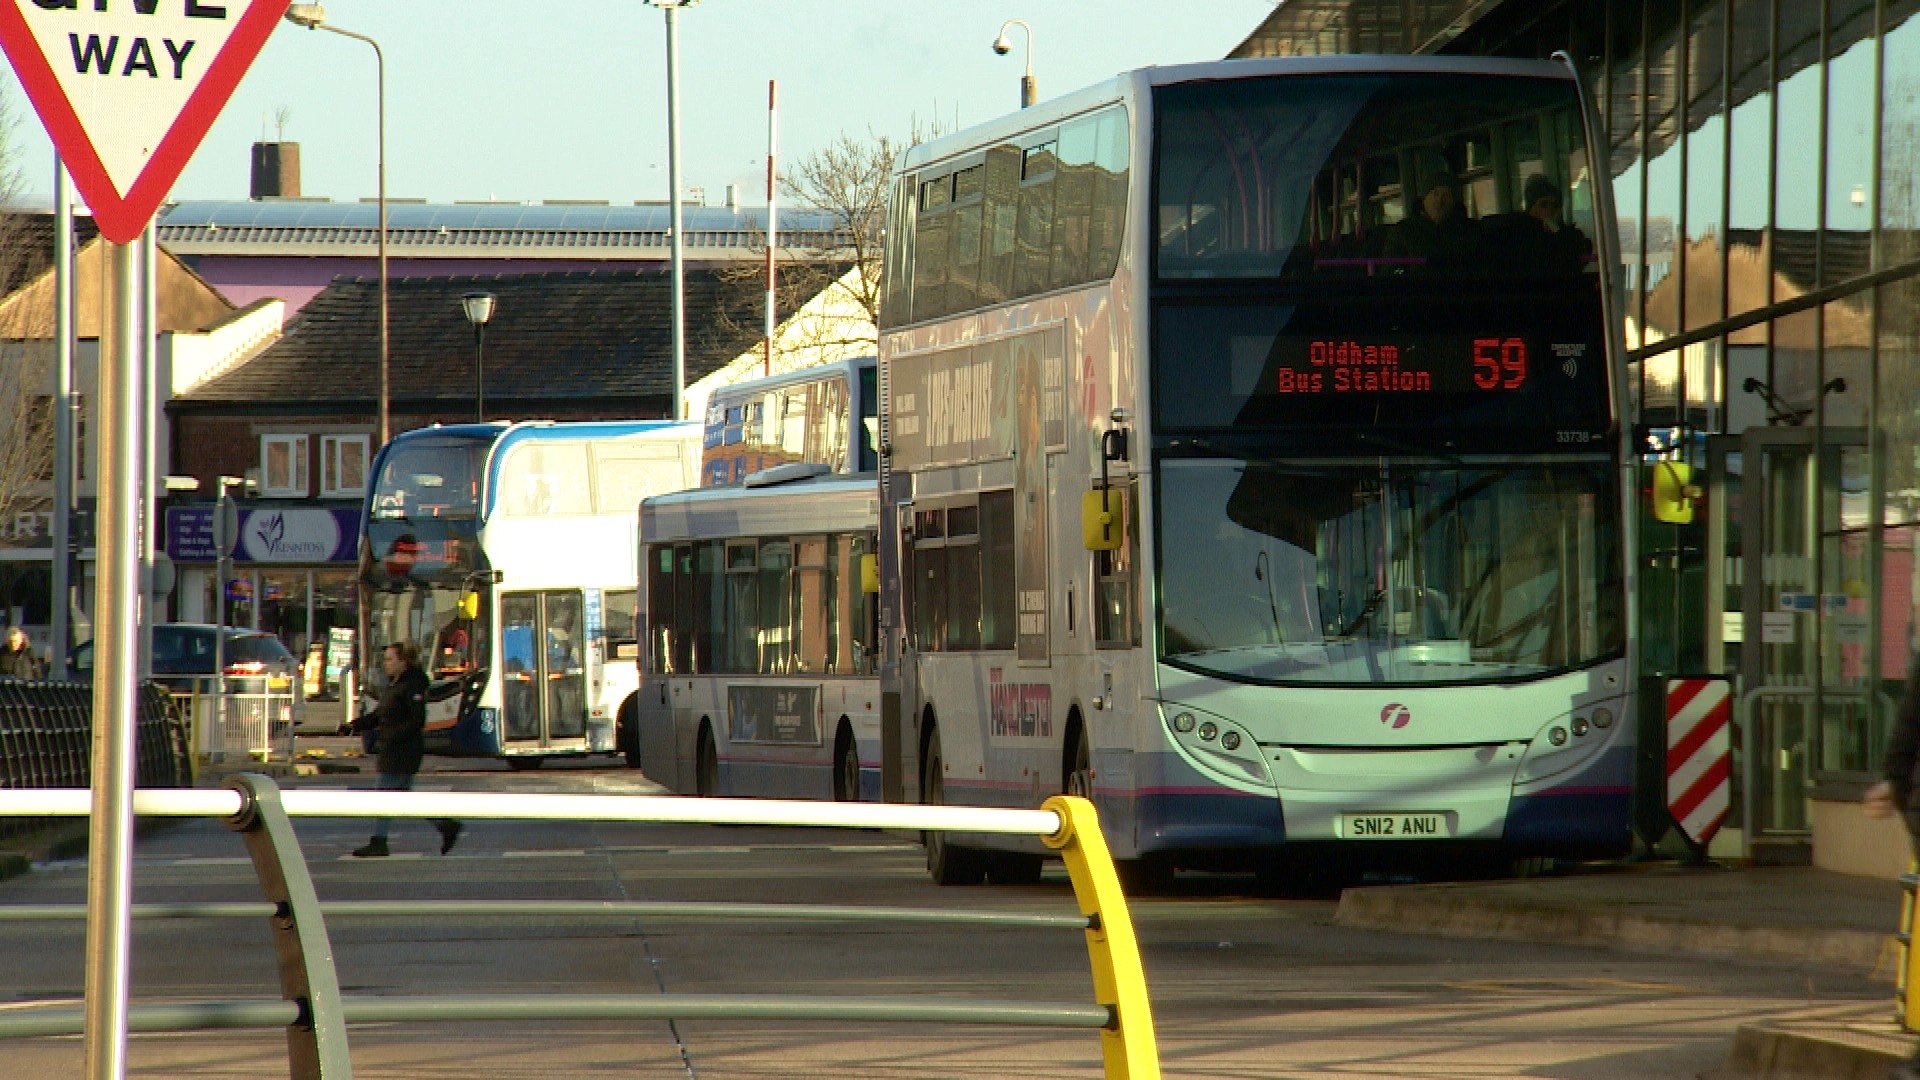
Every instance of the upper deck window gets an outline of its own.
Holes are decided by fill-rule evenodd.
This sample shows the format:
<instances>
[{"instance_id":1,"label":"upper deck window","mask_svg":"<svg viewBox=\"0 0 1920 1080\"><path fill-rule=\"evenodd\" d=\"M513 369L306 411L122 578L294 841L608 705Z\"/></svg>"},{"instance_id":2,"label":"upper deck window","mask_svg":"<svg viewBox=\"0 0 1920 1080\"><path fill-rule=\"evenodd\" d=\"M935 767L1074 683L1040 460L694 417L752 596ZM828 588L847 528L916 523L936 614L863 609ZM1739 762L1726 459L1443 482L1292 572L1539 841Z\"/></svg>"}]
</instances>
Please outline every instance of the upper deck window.
<instances>
[{"instance_id":1,"label":"upper deck window","mask_svg":"<svg viewBox=\"0 0 1920 1080\"><path fill-rule=\"evenodd\" d=\"M482 478L492 437L435 436L394 441L386 451L376 480L372 506L372 516L379 519L478 518Z\"/></svg>"},{"instance_id":2,"label":"upper deck window","mask_svg":"<svg viewBox=\"0 0 1920 1080\"><path fill-rule=\"evenodd\" d=\"M1157 274L1161 279L1246 279L1356 277L1433 273L1530 275L1578 272L1593 268L1593 186L1574 83L1554 79L1446 74L1352 74L1207 81L1167 86L1156 91Z\"/></svg>"}]
</instances>

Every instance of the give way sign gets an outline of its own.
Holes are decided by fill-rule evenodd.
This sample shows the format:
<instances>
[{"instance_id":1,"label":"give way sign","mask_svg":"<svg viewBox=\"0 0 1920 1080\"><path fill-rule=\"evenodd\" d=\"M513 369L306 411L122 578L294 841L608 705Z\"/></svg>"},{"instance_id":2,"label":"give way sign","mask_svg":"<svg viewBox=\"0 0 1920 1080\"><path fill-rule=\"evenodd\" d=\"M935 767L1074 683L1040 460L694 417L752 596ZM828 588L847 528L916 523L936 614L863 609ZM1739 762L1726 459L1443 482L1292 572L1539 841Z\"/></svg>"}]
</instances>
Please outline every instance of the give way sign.
<instances>
[{"instance_id":1,"label":"give way sign","mask_svg":"<svg viewBox=\"0 0 1920 1080\"><path fill-rule=\"evenodd\" d=\"M0 0L0 43L77 188L91 209L101 234L118 245L134 241L144 229L289 4L287 0Z\"/></svg>"}]
</instances>

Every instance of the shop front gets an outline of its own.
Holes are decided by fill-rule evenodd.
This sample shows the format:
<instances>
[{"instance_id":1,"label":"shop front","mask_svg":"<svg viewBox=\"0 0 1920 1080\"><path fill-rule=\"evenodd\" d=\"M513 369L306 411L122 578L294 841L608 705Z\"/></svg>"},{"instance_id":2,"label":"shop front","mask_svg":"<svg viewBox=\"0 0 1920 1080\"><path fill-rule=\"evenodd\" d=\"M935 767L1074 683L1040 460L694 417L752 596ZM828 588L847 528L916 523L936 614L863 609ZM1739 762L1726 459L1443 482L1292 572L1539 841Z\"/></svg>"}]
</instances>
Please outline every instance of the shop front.
<instances>
[{"instance_id":1,"label":"shop front","mask_svg":"<svg viewBox=\"0 0 1920 1080\"><path fill-rule=\"evenodd\" d=\"M227 624L275 634L302 663L304 698L325 699L336 697L341 673L349 668L356 617L355 566L360 505L298 505L243 501L239 503L239 535L224 583L219 572L212 503L177 506L167 511L166 548L178 572L174 615L180 622L223 622Z\"/></svg>"}]
</instances>

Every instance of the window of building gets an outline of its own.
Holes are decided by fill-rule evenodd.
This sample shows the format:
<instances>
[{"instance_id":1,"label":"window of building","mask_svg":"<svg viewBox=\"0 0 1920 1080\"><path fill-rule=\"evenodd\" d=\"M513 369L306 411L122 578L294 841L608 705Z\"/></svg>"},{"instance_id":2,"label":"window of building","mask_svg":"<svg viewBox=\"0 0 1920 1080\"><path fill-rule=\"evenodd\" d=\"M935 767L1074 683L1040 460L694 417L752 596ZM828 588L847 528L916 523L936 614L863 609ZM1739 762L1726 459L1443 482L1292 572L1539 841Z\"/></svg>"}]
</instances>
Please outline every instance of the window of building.
<instances>
[{"instance_id":1,"label":"window of building","mask_svg":"<svg viewBox=\"0 0 1920 1080\"><path fill-rule=\"evenodd\" d=\"M370 439L367 435L324 435L321 441L322 459L321 496L331 498L358 498L365 494Z\"/></svg>"},{"instance_id":2,"label":"window of building","mask_svg":"<svg viewBox=\"0 0 1920 1080\"><path fill-rule=\"evenodd\" d=\"M304 498L310 494L308 475L308 435L280 435L261 436L260 492L263 496L281 498Z\"/></svg>"}]
</instances>

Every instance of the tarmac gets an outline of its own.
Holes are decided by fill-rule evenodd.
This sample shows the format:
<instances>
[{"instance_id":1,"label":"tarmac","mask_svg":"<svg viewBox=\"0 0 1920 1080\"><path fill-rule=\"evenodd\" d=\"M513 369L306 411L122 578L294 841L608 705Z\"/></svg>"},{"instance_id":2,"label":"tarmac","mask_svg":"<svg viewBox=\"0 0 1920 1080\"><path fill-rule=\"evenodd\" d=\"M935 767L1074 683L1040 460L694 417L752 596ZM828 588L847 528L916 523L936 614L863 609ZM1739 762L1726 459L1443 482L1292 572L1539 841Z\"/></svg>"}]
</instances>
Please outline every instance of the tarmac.
<instances>
[{"instance_id":1,"label":"tarmac","mask_svg":"<svg viewBox=\"0 0 1920 1080\"><path fill-rule=\"evenodd\" d=\"M1884 1080L1891 1066L1914 1053L1920 1038L1903 1032L1896 1018L1895 985L1903 953L1897 934L1903 895L1898 883L1803 867L1730 868L1650 862L1581 866L1564 874L1513 880L1355 887L1342 892L1335 919L1343 925L1454 937L1581 945L1666 956L1696 956L1851 973L1887 983L1885 1014L1863 1020L1810 1009L1805 1017L1741 1026L1724 1068L1712 1080Z\"/></svg>"},{"instance_id":2,"label":"tarmac","mask_svg":"<svg viewBox=\"0 0 1920 1080\"><path fill-rule=\"evenodd\" d=\"M1740 1026L1725 1065L1707 1080L1883 1080L1892 1066L1920 1049L1920 1035L1904 1033L1896 1017L1895 985L1904 954L1897 933L1903 897L1900 883L1798 866L1735 867L1650 861L1578 865L1553 874L1517 879L1437 883L1365 885L1346 888L1337 903L1336 920L1341 925L1438 936L1575 945L1665 956L1691 956L1852 974L1886 984L1886 1009L1875 1015L1810 1008L1804 1016ZM358 758L356 739L302 738L300 743L320 752L287 762L236 761L202 766L196 779L200 786L224 786L229 772L265 771L285 781L304 775L361 770L370 764ZM0 878L28 870L33 861L84 848L85 837L18 837L0 845Z\"/></svg>"}]
</instances>

